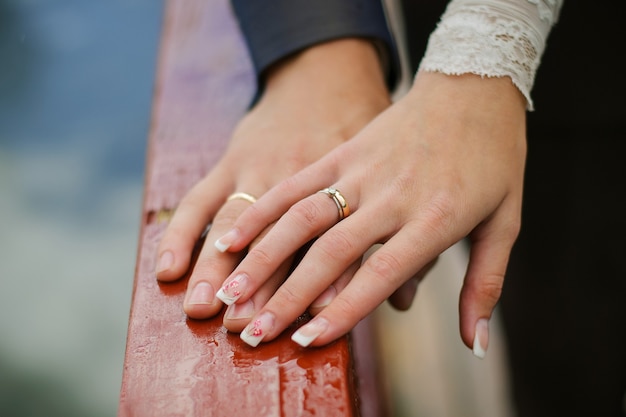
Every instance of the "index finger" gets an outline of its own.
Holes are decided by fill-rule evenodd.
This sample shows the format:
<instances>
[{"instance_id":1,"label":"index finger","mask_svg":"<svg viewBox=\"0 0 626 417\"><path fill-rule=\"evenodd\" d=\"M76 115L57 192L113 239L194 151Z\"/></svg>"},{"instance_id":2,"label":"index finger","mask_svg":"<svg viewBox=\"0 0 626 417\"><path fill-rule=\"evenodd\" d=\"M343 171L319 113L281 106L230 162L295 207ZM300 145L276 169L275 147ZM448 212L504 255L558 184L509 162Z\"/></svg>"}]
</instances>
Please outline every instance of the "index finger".
<instances>
[{"instance_id":1,"label":"index finger","mask_svg":"<svg viewBox=\"0 0 626 417\"><path fill-rule=\"evenodd\" d=\"M237 252L242 250L268 226L275 222L297 202L306 198L316 191L334 183L334 170L318 166L325 163L323 159L315 163L276 185L264 194L253 204L244 211L240 215L234 223L232 229L215 241L216 247L222 252L226 251ZM320 176L318 172L325 172L326 174Z\"/></svg>"}]
</instances>

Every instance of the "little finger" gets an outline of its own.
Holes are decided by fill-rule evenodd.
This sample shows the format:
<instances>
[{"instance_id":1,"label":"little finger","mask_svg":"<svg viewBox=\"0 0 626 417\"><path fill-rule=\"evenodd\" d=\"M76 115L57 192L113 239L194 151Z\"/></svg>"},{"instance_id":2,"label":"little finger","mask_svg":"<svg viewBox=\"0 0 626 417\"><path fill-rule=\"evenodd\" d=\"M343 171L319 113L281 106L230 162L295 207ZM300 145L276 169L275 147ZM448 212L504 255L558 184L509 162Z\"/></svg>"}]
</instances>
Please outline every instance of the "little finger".
<instances>
[{"instance_id":1,"label":"little finger","mask_svg":"<svg viewBox=\"0 0 626 417\"><path fill-rule=\"evenodd\" d=\"M489 344L489 321L496 305L499 300L504 282L504 278L511 250L519 232L519 222L511 219L520 219L514 214L519 212L518 204L512 204L512 209L500 209L496 216L488 222L482 224L472 232L471 237L472 246L470 252L469 263L461 291L459 307L461 337L466 345L471 348L477 357L484 358ZM509 203L505 200L504 207Z\"/></svg>"}]
</instances>

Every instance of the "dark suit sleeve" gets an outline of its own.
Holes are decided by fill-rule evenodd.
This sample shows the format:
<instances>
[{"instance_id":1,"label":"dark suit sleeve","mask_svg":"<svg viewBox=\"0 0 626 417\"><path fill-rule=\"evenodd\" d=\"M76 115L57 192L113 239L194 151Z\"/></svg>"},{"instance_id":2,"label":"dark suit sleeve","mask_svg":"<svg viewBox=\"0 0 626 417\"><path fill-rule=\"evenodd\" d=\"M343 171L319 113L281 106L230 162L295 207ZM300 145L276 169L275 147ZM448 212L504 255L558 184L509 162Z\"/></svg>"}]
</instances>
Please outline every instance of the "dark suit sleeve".
<instances>
[{"instance_id":1,"label":"dark suit sleeve","mask_svg":"<svg viewBox=\"0 0 626 417\"><path fill-rule=\"evenodd\" d=\"M388 26L381 0L230 0L249 49L252 61L259 83L259 90L262 90L262 76L264 71L274 63L294 53L321 42L348 37L358 37L372 39L378 47L386 74L386 81L391 91L399 78L400 64L394 41Z\"/></svg>"}]
</instances>

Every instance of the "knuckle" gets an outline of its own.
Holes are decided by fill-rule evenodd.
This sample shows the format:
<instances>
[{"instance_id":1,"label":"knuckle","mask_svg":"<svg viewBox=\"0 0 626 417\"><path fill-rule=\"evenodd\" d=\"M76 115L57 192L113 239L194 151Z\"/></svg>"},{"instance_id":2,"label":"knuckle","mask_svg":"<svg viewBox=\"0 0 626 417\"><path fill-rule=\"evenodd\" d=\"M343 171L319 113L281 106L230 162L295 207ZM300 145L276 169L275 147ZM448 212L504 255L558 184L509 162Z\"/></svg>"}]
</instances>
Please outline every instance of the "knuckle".
<instances>
[{"instance_id":1,"label":"knuckle","mask_svg":"<svg viewBox=\"0 0 626 417\"><path fill-rule=\"evenodd\" d=\"M305 150L299 147L291 151L284 159L284 165L286 173L293 173L297 172L310 163L310 157L309 153L304 151ZM303 141L299 143L307 143Z\"/></svg>"},{"instance_id":2,"label":"knuckle","mask_svg":"<svg viewBox=\"0 0 626 417\"><path fill-rule=\"evenodd\" d=\"M183 196L179 204L179 208L185 206L198 206L202 204L203 200L201 197L203 195L200 191L200 182L196 186L192 187L190 191Z\"/></svg>"},{"instance_id":3,"label":"knuckle","mask_svg":"<svg viewBox=\"0 0 626 417\"><path fill-rule=\"evenodd\" d=\"M303 306L307 304L303 296L303 292L295 289L290 285L284 285L276 292L275 296L279 304L287 308L293 308L293 306L303 305Z\"/></svg>"},{"instance_id":4,"label":"knuckle","mask_svg":"<svg viewBox=\"0 0 626 417\"><path fill-rule=\"evenodd\" d=\"M299 182L296 177L290 176L281 181L275 186L276 190L279 195L291 195L295 191L299 189Z\"/></svg>"},{"instance_id":5,"label":"knuckle","mask_svg":"<svg viewBox=\"0 0 626 417\"><path fill-rule=\"evenodd\" d=\"M305 228L305 230L315 229L318 224L323 218L323 213L317 202L313 199L305 199L296 204L289 209L288 214L291 219Z\"/></svg>"},{"instance_id":6,"label":"knuckle","mask_svg":"<svg viewBox=\"0 0 626 417\"><path fill-rule=\"evenodd\" d=\"M250 217L255 220L257 219L260 220L264 218L265 216L265 212L259 208L260 207L255 204L254 204L247 206L245 210Z\"/></svg>"},{"instance_id":7,"label":"knuckle","mask_svg":"<svg viewBox=\"0 0 626 417\"><path fill-rule=\"evenodd\" d=\"M430 203L425 209L424 214L429 224L438 229L448 230L452 227L455 216L455 205L452 196L446 192L441 192L432 199Z\"/></svg>"},{"instance_id":8,"label":"knuckle","mask_svg":"<svg viewBox=\"0 0 626 417\"><path fill-rule=\"evenodd\" d=\"M272 226L269 226L264 229L251 241L249 245L250 249L255 248L259 243L263 241L264 237L268 234L271 229Z\"/></svg>"},{"instance_id":9,"label":"knuckle","mask_svg":"<svg viewBox=\"0 0 626 417\"><path fill-rule=\"evenodd\" d=\"M203 186L204 180L194 185L188 193L184 195L175 210L174 215L181 212L192 212L205 211L208 205L210 205L207 200L205 187Z\"/></svg>"},{"instance_id":10,"label":"knuckle","mask_svg":"<svg viewBox=\"0 0 626 417\"><path fill-rule=\"evenodd\" d=\"M257 205L253 204L247 206L244 210L235 217L232 222L234 224L245 219L244 223L261 224L268 224L268 216L267 211L261 210Z\"/></svg>"},{"instance_id":11,"label":"knuckle","mask_svg":"<svg viewBox=\"0 0 626 417\"><path fill-rule=\"evenodd\" d=\"M521 221L518 217L508 222L505 226L503 230L504 234L506 240L510 241L511 243L517 240L521 230Z\"/></svg>"},{"instance_id":12,"label":"knuckle","mask_svg":"<svg viewBox=\"0 0 626 417\"><path fill-rule=\"evenodd\" d=\"M390 191L393 191L395 193L403 193L404 195L412 193L415 187L416 179L419 175L411 170L410 170L408 171L404 171L398 174L390 185Z\"/></svg>"},{"instance_id":13,"label":"knuckle","mask_svg":"<svg viewBox=\"0 0 626 417\"><path fill-rule=\"evenodd\" d=\"M503 281L504 277L500 274L492 274L481 281L475 289L475 293L480 300L486 301L489 305L493 306L497 303L500 298L502 291L503 285Z\"/></svg>"},{"instance_id":14,"label":"knuckle","mask_svg":"<svg viewBox=\"0 0 626 417\"><path fill-rule=\"evenodd\" d=\"M376 253L368 258L364 265L365 268L378 279L392 283L394 283L396 279L400 274L401 267L401 263L396 256L390 253Z\"/></svg>"},{"instance_id":15,"label":"knuckle","mask_svg":"<svg viewBox=\"0 0 626 417\"><path fill-rule=\"evenodd\" d=\"M320 251L329 259L339 259L354 252L354 244L355 240L344 231L340 230L333 230L322 238L318 239L315 244Z\"/></svg>"},{"instance_id":16,"label":"knuckle","mask_svg":"<svg viewBox=\"0 0 626 417\"><path fill-rule=\"evenodd\" d=\"M158 250L160 252L166 248L183 240L186 236L185 231L174 222L170 222L167 227L162 237L159 242Z\"/></svg>"},{"instance_id":17,"label":"knuckle","mask_svg":"<svg viewBox=\"0 0 626 417\"><path fill-rule=\"evenodd\" d=\"M360 312L362 308L358 303L354 301L350 298L345 296L337 296L332 302L333 312L337 313L332 315L336 317L340 317L344 320L353 320L356 313ZM360 313L356 320L360 320L362 318Z\"/></svg>"},{"instance_id":18,"label":"knuckle","mask_svg":"<svg viewBox=\"0 0 626 417\"><path fill-rule=\"evenodd\" d=\"M264 268L272 265L272 258L269 253L262 248L261 245L257 245L251 250L250 250L246 256L246 259L250 261L255 266Z\"/></svg>"},{"instance_id":19,"label":"knuckle","mask_svg":"<svg viewBox=\"0 0 626 417\"><path fill-rule=\"evenodd\" d=\"M220 229L225 228L230 228L237 219L239 214L233 210L229 208L222 210L217 214L213 220L213 226Z\"/></svg>"}]
</instances>

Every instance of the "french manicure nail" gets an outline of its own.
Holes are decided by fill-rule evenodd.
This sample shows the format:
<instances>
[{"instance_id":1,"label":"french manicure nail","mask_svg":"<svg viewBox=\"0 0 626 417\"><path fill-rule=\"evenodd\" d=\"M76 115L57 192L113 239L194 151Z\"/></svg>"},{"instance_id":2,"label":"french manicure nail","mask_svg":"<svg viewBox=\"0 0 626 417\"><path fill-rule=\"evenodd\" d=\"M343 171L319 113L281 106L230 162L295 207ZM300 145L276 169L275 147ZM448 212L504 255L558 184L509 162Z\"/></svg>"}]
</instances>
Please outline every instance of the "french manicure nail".
<instances>
[{"instance_id":1,"label":"french manicure nail","mask_svg":"<svg viewBox=\"0 0 626 417\"><path fill-rule=\"evenodd\" d=\"M489 324L488 320L483 318L478 320L476 324L475 330L475 334L473 344L473 354L479 358L484 359L487 350L489 338Z\"/></svg>"},{"instance_id":2,"label":"french manicure nail","mask_svg":"<svg viewBox=\"0 0 626 417\"><path fill-rule=\"evenodd\" d=\"M220 289L215 296L228 305L230 305L236 302L242 295L246 285L247 281L247 276L244 274L239 274L232 279L227 281Z\"/></svg>"},{"instance_id":3,"label":"french manicure nail","mask_svg":"<svg viewBox=\"0 0 626 417\"><path fill-rule=\"evenodd\" d=\"M243 303L230 305L226 310L224 318L230 320L245 319L249 319L254 316L255 312L254 304L252 300L249 300Z\"/></svg>"},{"instance_id":4,"label":"french manicure nail","mask_svg":"<svg viewBox=\"0 0 626 417\"><path fill-rule=\"evenodd\" d=\"M202 281L196 284L191 293L187 302L187 304L192 305L207 304L211 304L214 298L214 291L212 286L207 282Z\"/></svg>"},{"instance_id":5,"label":"french manicure nail","mask_svg":"<svg viewBox=\"0 0 626 417\"><path fill-rule=\"evenodd\" d=\"M159 258L156 269L157 274L158 273L163 271L168 270L173 266L174 262L174 257L172 252L170 251L164 251Z\"/></svg>"},{"instance_id":6,"label":"french manicure nail","mask_svg":"<svg viewBox=\"0 0 626 417\"><path fill-rule=\"evenodd\" d=\"M231 229L231 230L217 240L216 240L214 244L218 251L222 252L222 253L229 249L232 244L238 236L238 233L236 229Z\"/></svg>"},{"instance_id":7,"label":"french manicure nail","mask_svg":"<svg viewBox=\"0 0 626 417\"><path fill-rule=\"evenodd\" d=\"M297 330L292 336L291 339L298 344L303 347L307 347L308 346L327 329L329 324L327 320L323 318L316 318L311 321Z\"/></svg>"},{"instance_id":8,"label":"french manicure nail","mask_svg":"<svg viewBox=\"0 0 626 417\"><path fill-rule=\"evenodd\" d=\"M255 348L272 329L274 325L274 318L273 314L267 312L260 315L241 332L240 337L244 342Z\"/></svg>"}]
</instances>

